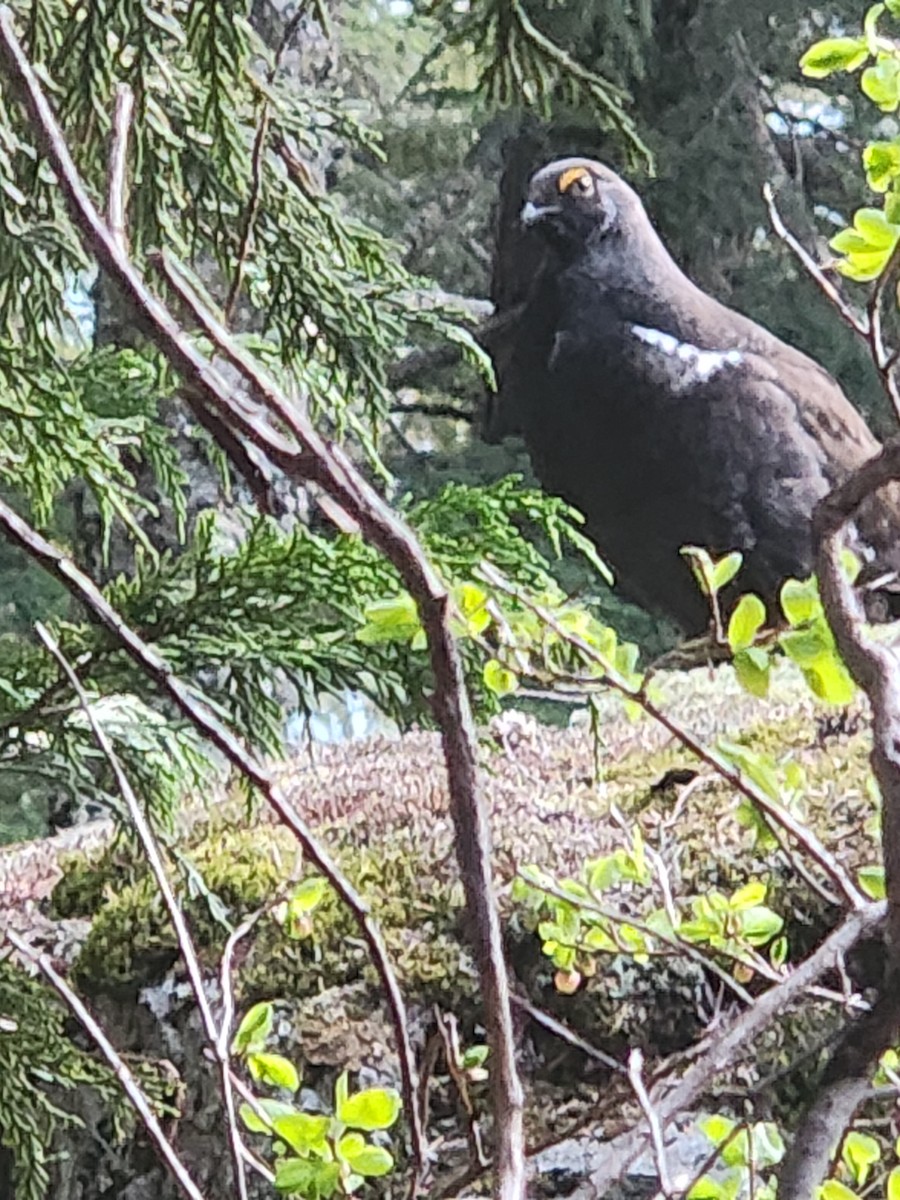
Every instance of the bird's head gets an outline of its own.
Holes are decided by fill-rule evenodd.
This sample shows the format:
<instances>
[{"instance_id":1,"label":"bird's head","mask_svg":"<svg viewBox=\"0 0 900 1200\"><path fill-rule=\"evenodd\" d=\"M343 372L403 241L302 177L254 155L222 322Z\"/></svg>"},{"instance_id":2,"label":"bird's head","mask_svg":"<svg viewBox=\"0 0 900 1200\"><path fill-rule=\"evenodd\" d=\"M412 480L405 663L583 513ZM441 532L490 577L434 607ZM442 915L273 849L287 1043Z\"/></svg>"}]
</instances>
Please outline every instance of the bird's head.
<instances>
[{"instance_id":1,"label":"bird's head","mask_svg":"<svg viewBox=\"0 0 900 1200\"><path fill-rule=\"evenodd\" d=\"M637 195L614 171L598 162L583 158L567 158L550 163L532 176L528 188L526 202L521 212L521 221L525 227L536 230L560 251L582 248L589 239L593 242L617 230L624 231L635 217L643 217L643 208Z\"/></svg>"}]
</instances>

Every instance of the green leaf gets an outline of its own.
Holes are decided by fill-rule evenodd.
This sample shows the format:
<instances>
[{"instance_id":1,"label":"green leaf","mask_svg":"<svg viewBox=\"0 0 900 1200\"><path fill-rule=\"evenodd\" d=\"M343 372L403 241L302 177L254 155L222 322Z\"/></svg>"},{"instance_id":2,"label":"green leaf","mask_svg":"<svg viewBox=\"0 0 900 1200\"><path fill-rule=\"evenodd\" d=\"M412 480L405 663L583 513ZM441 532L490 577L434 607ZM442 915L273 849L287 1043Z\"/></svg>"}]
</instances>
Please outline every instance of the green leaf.
<instances>
[{"instance_id":1,"label":"green leaf","mask_svg":"<svg viewBox=\"0 0 900 1200\"><path fill-rule=\"evenodd\" d=\"M765 754L723 739L719 744L719 749L726 758L773 800L780 800L781 790L777 772L771 758Z\"/></svg>"},{"instance_id":2,"label":"green leaf","mask_svg":"<svg viewBox=\"0 0 900 1200\"><path fill-rule=\"evenodd\" d=\"M872 865L860 868L857 872L857 881L861 889L873 900L883 900L886 896L885 871L883 866Z\"/></svg>"},{"instance_id":3,"label":"green leaf","mask_svg":"<svg viewBox=\"0 0 900 1200\"><path fill-rule=\"evenodd\" d=\"M886 192L892 181L900 176L900 140L878 141L868 143L864 148L862 158L868 184L872 190L882 193Z\"/></svg>"},{"instance_id":4,"label":"green leaf","mask_svg":"<svg viewBox=\"0 0 900 1200\"><path fill-rule=\"evenodd\" d=\"M886 1200L900 1200L900 1166L893 1168L888 1177L886 1191Z\"/></svg>"},{"instance_id":5,"label":"green leaf","mask_svg":"<svg viewBox=\"0 0 900 1200\"><path fill-rule=\"evenodd\" d=\"M420 630L421 626L415 602L407 593L402 593L389 599L378 601L367 606L365 610L366 624L357 631L356 637L361 643L374 645L393 642L409 643Z\"/></svg>"},{"instance_id":6,"label":"green leaf","mask_svg":"<svg viewBox=\"0 0 900 1200\"><path fill-rule=\"evenodd\" d=\"M860 1200L858 1194L836 1179L831 1179L821 1186L819 1190L819 1200Z\"/></svg>"},{"instance_id":7,"label":"green leaf","mask_svg":"<svg viewBox=\"0 0 900 1200\"><path fill-rule=\"evenodd\" d=\"M885 6L888 12L895 16L900 16L900 0L885 0Z\"/></svg>"},{"instance_id":8,"label":"green leaf","mask_svg":"<svg viewBox=\"0 0 900 1200\"><path fill-rule=\"evenodd\" d=\"M600 925L594 925L586 931L583 937L583 943L585 948L597 953L608 953L613 954L618 952L619 948L613 938Z\"/></svg>"},{"instance_id":9,"label":"green leaf","mask_svg":"<svg viewBox=\"0 0 900 1200\"><path fill-rule=\"evenodd\" d=\"M860 85L863 92L870 99L884 112L895 112L900 102L900 62L891 54L880 54L875 65L866 68L861 78Z\"/></svg>"},{"instance_id":10,"label":"green leaf","mask_svg":"<svg viewBox=\"0 0 900 1200\"><path fill-rule=\"evenodd\" d=\"M814 666L832 654L832 640L830 632L823 623L817 622L812 628L787 631L779 637L779 644L786 654L801 668Z\"/></svg>"},{"instance_id":11,"label":"green leaf","mask_svg":"<svg viewBox=\"0 0 900 1200\"><path fill-rule=\"evenodd\" d=\"M299 1194L311 1200L330 1200L337 1189L340 1177L340 1165L336 1162L327 1162L315 1159L289 1158L281 1158L275 1162L275 1186L278 1191L287 1194Z\"/></svg>"},{"instance_id":12,"label":"green leaf","mask_svg":"<svg viewBox=\"0 0 900 1200\"><path fill-rule=\"evenodd\" d=\"M780 916L767 907L761 905L756 907L742 911L740 915L740 927L742 936L755 946L766 944L782 930L784 922Z\"/></svg>"},{"instance_id":13,"label":"green leaf","mask_svg":"<svg viewBox=\"0 0 900 1200\"><path fill-rule=\"evenodd\" d=\"M340 1140L337 1146L337 1152L340 1157L346 1159L353 1155L361 1152L368 1144L363 1136L355 1131L344 1135Z\"/></svg>"},{"instance_id":14,"label":"green leaf","mask_svg":"<svg viewBox=\"0 0 900 1200\"><path fill-rule=\"evenodd\" d=\"M615 855L609 855L588 864L587 869L587 882L589 890L593 893L600 894L617 883L621 877L621 871L618 859Z\"/></svg>"},{"instance_id":15,"label":"green leaf","mask_svg":"<svg viewBox=\"0 0 900 1200\"><path fill-rule=\"evenodd\" d=\"M792 579L785 580L780 593L780 604L786 618L793 627L811 620L821 612L821 604L816 579L812 577L803 581Z\"/></svg>"},{"instance_id":16,"label":"green leaf","mask_svg":"<svg viewBox=\"0 0 900 1200\"><path fill-rule=\"evenodd\" d=\"M751 593L741 596L730 617L728 627L728 642L734 652L751 646L766 617L765 606L760 598Z\"/></svg>"},{"instance_id":17,"label":"green leaf","mask_svg":"<svg viewBox=\"0 0 900 1200\"><path fill-rule=\"evenodd\" d=\"M471 637L480 636L491 623L491 615L487 607L488 597L484 590L471 582L465 582L454 589L454 598L456 605L465 621L465 632Z\"/></svg>"},{"instance_id":18,"label":"green leaf","mask_svg":"<svg viewBox=\"0 0 900 1200\"><path fill-rule=\"evenodd\" d=\"M789 947L788 938L781 936L774 939L769 949L769 960L773 967L780 968L787 962Z\"/></svg>"},{"instance_id":19,"label":"green leaf","mask_svg":"<svg viewBox=\"0 0 900 1200\"><path fill-rule=\"evenodd\" d=\"M343 1155L355 1173L368 1178L381 1177L390 1173L394 1166L394 1160L389 1151L381 1147L364 1143L362 1148L352 1153L344 1151Z\"/></svg>"},{"instance_id":20,"label":"green leaf","mask_svg":"<svg viewBox=\"0 0 900 1200\"><path fill-rule=\"evenodd\" d=\"M856 1130L850 1130L845 1136L842 1148L842 1159L852 1173L855 1183L861 1187L865 1186L872 1166L881 1159L881 1148L877 1140Z\"/></svg>"},{"instance_id":21,"label":"green leaf","mask_svg":"<svg viewBox=\"0 0 900 1200\"><path fill-rule=\"evenodd\" d=\"M710 1176L704 1175L695 1182L687 1194L687 1200L727 1200L727 1191L723 1185Z\"/></svg>"},{"instance_id":22,"label":"green leaf","mask_svg":"<svg viewBox=\"0 0 900 1200\"><path fill-rule=\"evenodd\" d=\"M301 882L301 883L294 891L289 902L289 915L296 916L312 912L321 902L324 897L327 887L327 882L322 876L313 876Z\"/></svg>"},{"instance_id":23,"label":"green leaf","mask_svg":"<svg viewBox=\"0 0 900 1200\"><path fill-rule=\"evenodd\" d=\"M832 238L830 244L833 249L846 257L835 262L837 269L849 277L859 281L867 281L878 277L886 264L900 233L900 227L889 221L883 209L863 208L854 213L854 228L843 230Z\"/></svg>"},{"instance_id":24,"label":"green leaf","mask_svg":"<svg viewBox=\"0 0 900 1200\"><path fill-rule=\"evenodd\" d=\"M256 1081L287 1089L293 1092L300 1087L300 1077L295 1065L281 1055L270 1053L254 1052L247 1055L247 1064L252 1076Z\"/></svg>"},{"instance_id":25,"label":"green leaf","mask_svg":"<svg viewBox=\"0 0 900 1200\"><path fill-rule=\"evenodd\" d=\"M854 213L854 227L865 240L871 248L891 251L897 240L898 230L888 222L883 210L876 208L861 208Z\"/></svg>"},{"instance_id":26,"label":"green leaf","mask_svg":"<svg viewBox=\"0 0 900 1200\"><path fill-rule=\"evenodd\" d=\"M500 697L508 695L516 691L518 687L518 678L515 673L506 667L496 659L490 659L485 665L483 671L483 678L485 686L492 692Z\"/></svg>"},{"instance_id":27,"label":"green leaf","mask_svg":"<svg viewBox=\"0 0 900 1200\"><path fill-rule=\"evenodd\" d=\"M772 1122L760 1122L752 1127L752 1140L755 1160L757 1167L765 1167L773 1165L781 1161L785 1153L785 1145L777 1125Z\"/></svg>"},{"instance_id":28,"label":"green leaf","mask_svg":"<svg viewBox=\"0 0 900 1200\"><path fill-rule=\"evenodd\" d=\"M838 71L855 71L870 57L866 39L860 38L839 37L827 39L817 42L807 50L800 60L800 66L803 74L810 78L824 78Z\"/></svg>"},{"instance_id":29,"label":"green leaf","mask_svg":"<svg viewBox=\"0 0 900 1200\"><path fill-rule=\"evenodd\" d=\"M250 1008L242 1020L233 1038L231 1052L237 1056L263 1047L272 1031L274 1021L273 1005L269 1002L261 1002Z\"/></svg>"},{"instance_id":30,"label":"green leaf","mask_svg":"<svg viewBox=\"0 0 900 1200\"><path fill-rule=\"evenodd\" d=\"M395 1122L401 1110L401 1100L398 1092L393 1089L367 1089L347 1098L337 1109L337 1117L344 1124L353 1128L368 1131L390 1128Z\"/></svg>"},{"instance_id":31,"label":"green leaf","mask_svg":"<svg viewBox=\"0 0 900 1200\"><path fill-rule=\"evenodd\" d=\"M766 885L760 881L754 881L736 890L732 895L729 901L729 908L733 911L739 911L757 906L765 900L767 891Z\"/></svg>"},{"instance_id":32,"label":"green leaf","mask_svg":"<svg viewBox=\"0 0 900 1200\"><path fill-rule=\"evenodd\" d=\"M736 676L742 687L750 694L763 698L767 697L769 692L771 665L771 654L759 646L736 651L733 661Z\"/></svg>"},{"instance_id":33,"label":"green leaf","mask_svg":"<svg viewBox=\"0 0 900 1200\"><path fill-rule=\"evenodd\" d=\"M807 683L814 695L829 703L844 707L852 701L856 693L856 685L843 664L833 652L829 656L821 658L814 666L802 671Z\"/></svg>"},{"instance_id":34,"label":"green leaf","mask_svg":"<svg viewBox=\"0 0 900 1200\"><path fill-rule=\"evenodd\" d=\"M737 1124L733 1119L720 1114L715 1114L698 1120L698 1127L705 1137L710 1141L712 1145L717 1147L729 1137Z\"/></svg>"},{"instance_id":35,"label":"green leaf","mask_svg":"<svg viewBox=\"0 0 900 1200\"><path fill-rule=\"evenodd\" d=\"M339 1112L342 1107L346 1102L349 1093L348 1072L344 1070L337 1079L335 1083L334 1104L335 1110Z\"/></svg>"},{"instance_id":36,"label":"green leaf","mask_svg":"<svg viewBox=\"0 0 900 1200\"><path fill-rule=\"evenodd\" d=\"M327 1136L331 1122L328 1116L297 1112L276 1117L273 1123L274 1130L296 1153L306 1156L310 1153L324 1154L327 1146Z\"/></svg>"},{"instance_id":37,"label":"green leaf","mask_svg":"<svg viewBox=\"0 0 900 1200\"><path fill-rule=\"evenodd\" d=\"M703 594L708 596L714 593L714 585L715 565L709 552L701 547L690 545L685 545L680 550L681 555L687 559Z\"/></svg>"},{"instance_id":38,"label":"green leaf","mask_svg":"<svg viewBox=\"0 0 900 1200\"><path fill-rule=\"evenodd\" d=\"M297 1111L292 1105L283 1101L267 1098L257 1098L256 1107L262 1111L268 1119L268 1123L261 1118L251 1105L245 1103L240 1106L239 1114L247 1129L255 1133L270 1133L272 1129L276 1118L292 1114Z\"/></svg>"},{"instance_id":39,"label":"green leaf","mask_svg":"<svg viewBox=\"0 0 900 1200\"><path fill-rule=\"evenodd\" d=\"M462 1055L461 1061L461 1065L464 1070L471 1070L483 1066L489 1055L489 1047L484 1044L477 1044L466 1048Z\"/></svg>"},{"instance_id":40,"label":"green leaf","mask_svg":"<svg viewBox=\"0 0 900 1200\"><path fill-rule=\"evenodd\" d=\"M884 3L876 3L869 8L864 18L863 29L870 54L876 54L878 49L878 38L877 23L884 12L886 7Z\"/></svg>"},{"instance_id":41,"label":"green leaf","mask_svg":"<svg viewBox=\"0 0 900 1200\"><path fill-rule=\"evenodd\" d=\"M735 578L743 563L743 555L738 551L733 551L714 564L712 576L713 584L717 591L722 589Z\"/></svg>"}]
</instances>

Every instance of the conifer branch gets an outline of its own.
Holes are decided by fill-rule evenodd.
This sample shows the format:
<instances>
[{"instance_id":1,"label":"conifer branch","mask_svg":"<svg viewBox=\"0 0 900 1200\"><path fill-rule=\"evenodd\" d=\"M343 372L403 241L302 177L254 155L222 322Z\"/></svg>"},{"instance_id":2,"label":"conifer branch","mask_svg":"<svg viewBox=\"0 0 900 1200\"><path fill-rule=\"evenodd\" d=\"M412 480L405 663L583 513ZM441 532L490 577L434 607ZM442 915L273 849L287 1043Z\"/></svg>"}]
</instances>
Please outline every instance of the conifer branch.
<instances>
[{"instance_id":1,"label":"conifer branch","mask_svg":"<svg viewBox=\"0 0 900 1200\"><path fill-rule=\"evenodd\" d=\"M39 146L53 169L71 217L100 266L141 315L145 330L174 368L200 390L213 413L254 442L297 483L314 482L359 525L362 534L393 564L416 604L427 639L434 678L433 709L442 735L457 853L467 901L491 1052L495 1142L495 1190L498 1200L520 1200L524 1195L523 1094L516 1063L514 1031L499 915L492 879L490 826L477 762L477 743L460 654L450 627L450 597L413 533L337 447L327 442L209 315L194 305L195 315L220 353L242 373L270 420L251 419L228 385L145 283L91 202L43 89L15 34L12 11L0 6L0 60L20 91ZM169 666L122 623L93 584L4 505L0 521L20 545L54 571L118 637L131 655L264 794L353 910L364 929L371 951L380 956L379 965L397 1023L407 1114L412 1129L417 1170L423 1169L424 1141L418 1122L414 1073L402 1001L377 932L363 904L260 765L172 674ZM282 424L298 442L294 452L285 452L281 438L272 436L272 419Z\"/></svg>"}]
</instances>

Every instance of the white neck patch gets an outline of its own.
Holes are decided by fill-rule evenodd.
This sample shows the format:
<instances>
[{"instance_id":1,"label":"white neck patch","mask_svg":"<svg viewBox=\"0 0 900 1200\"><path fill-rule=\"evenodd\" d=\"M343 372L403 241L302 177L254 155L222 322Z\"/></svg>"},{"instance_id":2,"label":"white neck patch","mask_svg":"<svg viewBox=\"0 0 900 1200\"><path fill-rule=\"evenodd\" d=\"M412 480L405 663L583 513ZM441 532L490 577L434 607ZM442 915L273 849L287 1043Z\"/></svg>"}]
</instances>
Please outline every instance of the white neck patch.
<instances>
[{"instance_id":1,"label":"white neck patch","mask_svg":"<svg viewBox=\"0 0 900 1200\"><path fill-rule=\"evenodd\" d=\"M678 391L697 383L704 383L725 368L739 366L743 361L742 352L735 350L702 350L693 344L681 341L673 335L656 329L634 324L629 327L635 338L659 351L662 358L666 360L666 376Z\"/></svg>"}]
</instances>

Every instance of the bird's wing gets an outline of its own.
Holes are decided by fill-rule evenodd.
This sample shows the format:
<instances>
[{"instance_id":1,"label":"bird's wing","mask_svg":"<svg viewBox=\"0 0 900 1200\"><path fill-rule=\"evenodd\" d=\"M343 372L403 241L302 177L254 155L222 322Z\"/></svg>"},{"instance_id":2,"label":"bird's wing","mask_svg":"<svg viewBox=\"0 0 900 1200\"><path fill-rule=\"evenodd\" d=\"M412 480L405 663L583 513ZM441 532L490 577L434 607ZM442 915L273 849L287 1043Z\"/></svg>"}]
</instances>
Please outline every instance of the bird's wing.
<instances>
[{"instance_id":1,"label":"bird's wing","mask_svg":"<svg viewBox=\"0 0 900 1200\"><path fill-rule=\"evenodd\" d=\"M557 293L554 281L542 274L535 279L530 296L518 318L493 341L490 347L497 380L497 392L489 398L482 436L490 442L500 441L503 437L522 433L529 408L541 404L546 386L546 368L552 355L558 315Z\"/></svg>"},{"instance_id":2,"label":"bird's wing","mask_svg":"<svg viewBox=\"0 0 900 1200\"><path fill-rule=\"evenodd\" d=\"M765 355L749 349L741 353L740 361L722 369L697 395L703 398L706 420L688 422L704 440L704 453L699 456L697 487L712 512L719 512L727 528L744 532L746 556L745 584L769 591L787 575L813 570L811 519L817 501L880 448L876 439L833 379L812 360L774 340Z\"/></svg>"}]
</instances>

